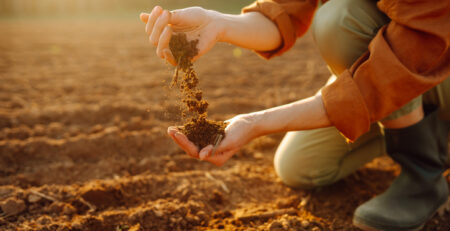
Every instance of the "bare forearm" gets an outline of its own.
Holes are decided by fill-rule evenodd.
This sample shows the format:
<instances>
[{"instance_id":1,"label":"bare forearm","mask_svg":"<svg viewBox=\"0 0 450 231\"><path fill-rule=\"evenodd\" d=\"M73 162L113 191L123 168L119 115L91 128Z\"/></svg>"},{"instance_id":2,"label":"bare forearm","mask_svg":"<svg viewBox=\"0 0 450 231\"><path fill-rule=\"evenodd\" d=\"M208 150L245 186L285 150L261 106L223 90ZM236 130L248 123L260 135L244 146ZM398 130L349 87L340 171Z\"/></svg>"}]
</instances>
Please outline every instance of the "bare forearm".
<instances>
[{"instance_id":1,"label":"bare forearm","mask_svg":"<svg viewBox=\"0 0 450 231\"><path fill-rule=\"evenodd\" d=\"M260 13L256 12L247 13L238 15L220 14L219 17L224 29L223 30L222 36L220 36L220 41L230 43L234 45L253 50L264 51L274 50L280 46L282 41L281 36L275 24L270 20Z\"/></svg>"},{"instance_id":2,"label":"bare forearm","mask_svg":"<svg viewBox=\"0 0 450 231\"><path fill-rule=\"evenodd\" d=\"M288 104L258 112L253 113L254 123L254 129L257 136L273 133L300 130L304 130L313 129L331 126L331 123L328 118L323 103L321 95L320 94Z\"/></svg>"}]
</instances>

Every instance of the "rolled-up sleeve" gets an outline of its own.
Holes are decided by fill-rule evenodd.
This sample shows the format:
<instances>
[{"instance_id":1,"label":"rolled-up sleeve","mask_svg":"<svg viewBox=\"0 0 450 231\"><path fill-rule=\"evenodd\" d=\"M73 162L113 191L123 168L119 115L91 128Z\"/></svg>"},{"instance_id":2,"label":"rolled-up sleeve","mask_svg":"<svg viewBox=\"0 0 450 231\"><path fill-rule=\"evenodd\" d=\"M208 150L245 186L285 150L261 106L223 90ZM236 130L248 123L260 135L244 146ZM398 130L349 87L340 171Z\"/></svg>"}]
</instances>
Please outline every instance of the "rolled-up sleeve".
<instances>
[{"instance_id":1,"label":"rolled-up sleeve","mask_svg":"<svg viewBox=\"0 0 450 231\"><path fill-rule=\"evenodd\" d=\"M258 54L267 59L280 55L290 49L295 43L296 39L304 34L308 29L311 24L312 19L318 3L318 0L257 0L252 4L242 9L242 13L253 12L260 12L276 24L280 33L283 42L277 49L270 51L256 51Z\"/></svg>"},{"instance_id":2,"label":"rolled-up sleeve","mask_svg":"<svg viewBox=\"0 0 450 231\"><path fill-rule=\"evenodd\" d=\"M371 123L382 119L414 98L422 94L443 81L450 75L450 54L449 50L450 38L450 1L381 0L378 4L379 9L383 11L392 21L381 29L370 43L368 51L354 63L350 69L343 72L335 82L322 89L322 97L328 117L334 126L345 136L350 140L354 140L369 130Z\"/></svg>"}]
</instances>

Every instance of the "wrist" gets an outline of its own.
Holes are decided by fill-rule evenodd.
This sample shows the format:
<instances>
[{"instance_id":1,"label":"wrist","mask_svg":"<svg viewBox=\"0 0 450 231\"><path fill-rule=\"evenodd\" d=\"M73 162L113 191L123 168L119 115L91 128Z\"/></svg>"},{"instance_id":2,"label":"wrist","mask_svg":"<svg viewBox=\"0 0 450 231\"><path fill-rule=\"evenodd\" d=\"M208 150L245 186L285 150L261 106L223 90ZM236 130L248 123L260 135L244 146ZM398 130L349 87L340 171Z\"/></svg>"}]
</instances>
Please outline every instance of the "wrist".
<instances>
[{"instance_id":1,"label":"wrist","mask_svg":"<svg viewBox=\"0 0 450 231\"><path fill-rule=\"evenodd\" d=\"M217 11L211 10L207 10L208 13L210 18L211 22L213 22L214 26L217 30L217 42L225 42L226 39L225 38L228 28L230 28L230 26L226 24L230 22L226 18L230 16Z\"/></svg>"},{"instance_id":2,"label":"wrist","mask_svg":"<svg viewBox=\"0 0 450 231\"><path fill-rule=\"evenodd\" d=\"M266 123L264 123L264 119L263 119L265 111L260 111L259 112L255 112L244 115L246 116L246 120L248 121L250 125L250 129L252 138L254 138L265 135L267 134Z\"/></svg>"},{"instance_id":3,"label":"wrist","mask_svg":"<svg viewBox=\"0 0 450 231\"><path fill-rule=\"evenodd\" d=\"M223 14L221 18L221 26L222 32L220 38L220 42L232 43L232 36L231 36L233 28L233 24L235 23L236 19L238 16L237 15Z\"/></svg>"}]
</instances>

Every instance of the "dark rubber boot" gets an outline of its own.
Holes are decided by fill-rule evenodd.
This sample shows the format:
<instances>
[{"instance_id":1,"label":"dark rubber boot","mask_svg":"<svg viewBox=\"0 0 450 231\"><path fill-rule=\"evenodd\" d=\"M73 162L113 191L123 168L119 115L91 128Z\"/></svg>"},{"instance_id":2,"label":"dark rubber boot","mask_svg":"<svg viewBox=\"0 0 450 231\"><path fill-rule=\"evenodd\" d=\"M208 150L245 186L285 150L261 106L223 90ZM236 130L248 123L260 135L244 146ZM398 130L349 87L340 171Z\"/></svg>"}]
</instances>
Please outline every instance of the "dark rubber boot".
<instances>
[{"instance_id":1,"label":"dark rubber boot","mask_svg":"<svg viewBox=\"0 0 450 231\"><path fill-rule=\"evenodd\" d=\"M448 198L448 184L442 174L445 169L445 164L447 156L447 150L448 122L439 119L437 111L435 110L425 115L424 119L418 123L409 127L401 129L385 129L386 148L388 153L402 168L402 172L393 182L386 192L359 206L355 211L353 221L354 225L364 230L393 230L397 231L412 230L419 230L437 211L444 212Z\"/></svg>"}]
</instances>

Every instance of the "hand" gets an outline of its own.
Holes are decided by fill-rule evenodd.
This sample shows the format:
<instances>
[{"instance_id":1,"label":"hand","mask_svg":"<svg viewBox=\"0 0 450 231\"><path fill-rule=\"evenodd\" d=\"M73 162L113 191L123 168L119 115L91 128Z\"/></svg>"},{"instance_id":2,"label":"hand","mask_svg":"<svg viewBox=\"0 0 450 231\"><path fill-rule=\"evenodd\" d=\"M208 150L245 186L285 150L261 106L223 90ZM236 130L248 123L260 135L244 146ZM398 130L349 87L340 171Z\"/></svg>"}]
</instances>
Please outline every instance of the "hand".
<instances>
[{"instance_id":1,"label":"hand","mask_svg":"<svg viewBox=\"0 0 450 231\"><path fill-rule=\"evenodd\" d=\"M224 27L219 23L220 13L212 10L206 10L200 7L193 7L171 11L164 10L159 6L155 6L150 14L146 13L141 13L140 18L142 22L146 23L146 32L149 36L150 43L157 47L156 53L161 58L166 60L170 63L175 66L176 62L170 50L169 45L170 40L173 33L180 32L186 33L188 40L192 40L199 39L198 47L199 51L198 55L194 57L192 61L194 61L211 49L220 38Z\"/></svg>"},{"instance_id":2,"label":"hand","mask_svg":"<svg viewBox=\"0 0 450 231\"><path fill-rule=\"evenodd\" d=\"M168 133L175 142L189 155L196 158L210 162L220 167L239 150L244 145L258 136L258 134L255 128L255 123L256 119L254 114L245 114L243 115L239 115L231 119L226 121L228 124L225 130L225 137L215 151L214 156L211 156L213 149L213 145L208 145L201 150L194 144L188 140L188 138L174 127L168 127Z\"/></svg>"}]
</instances>

